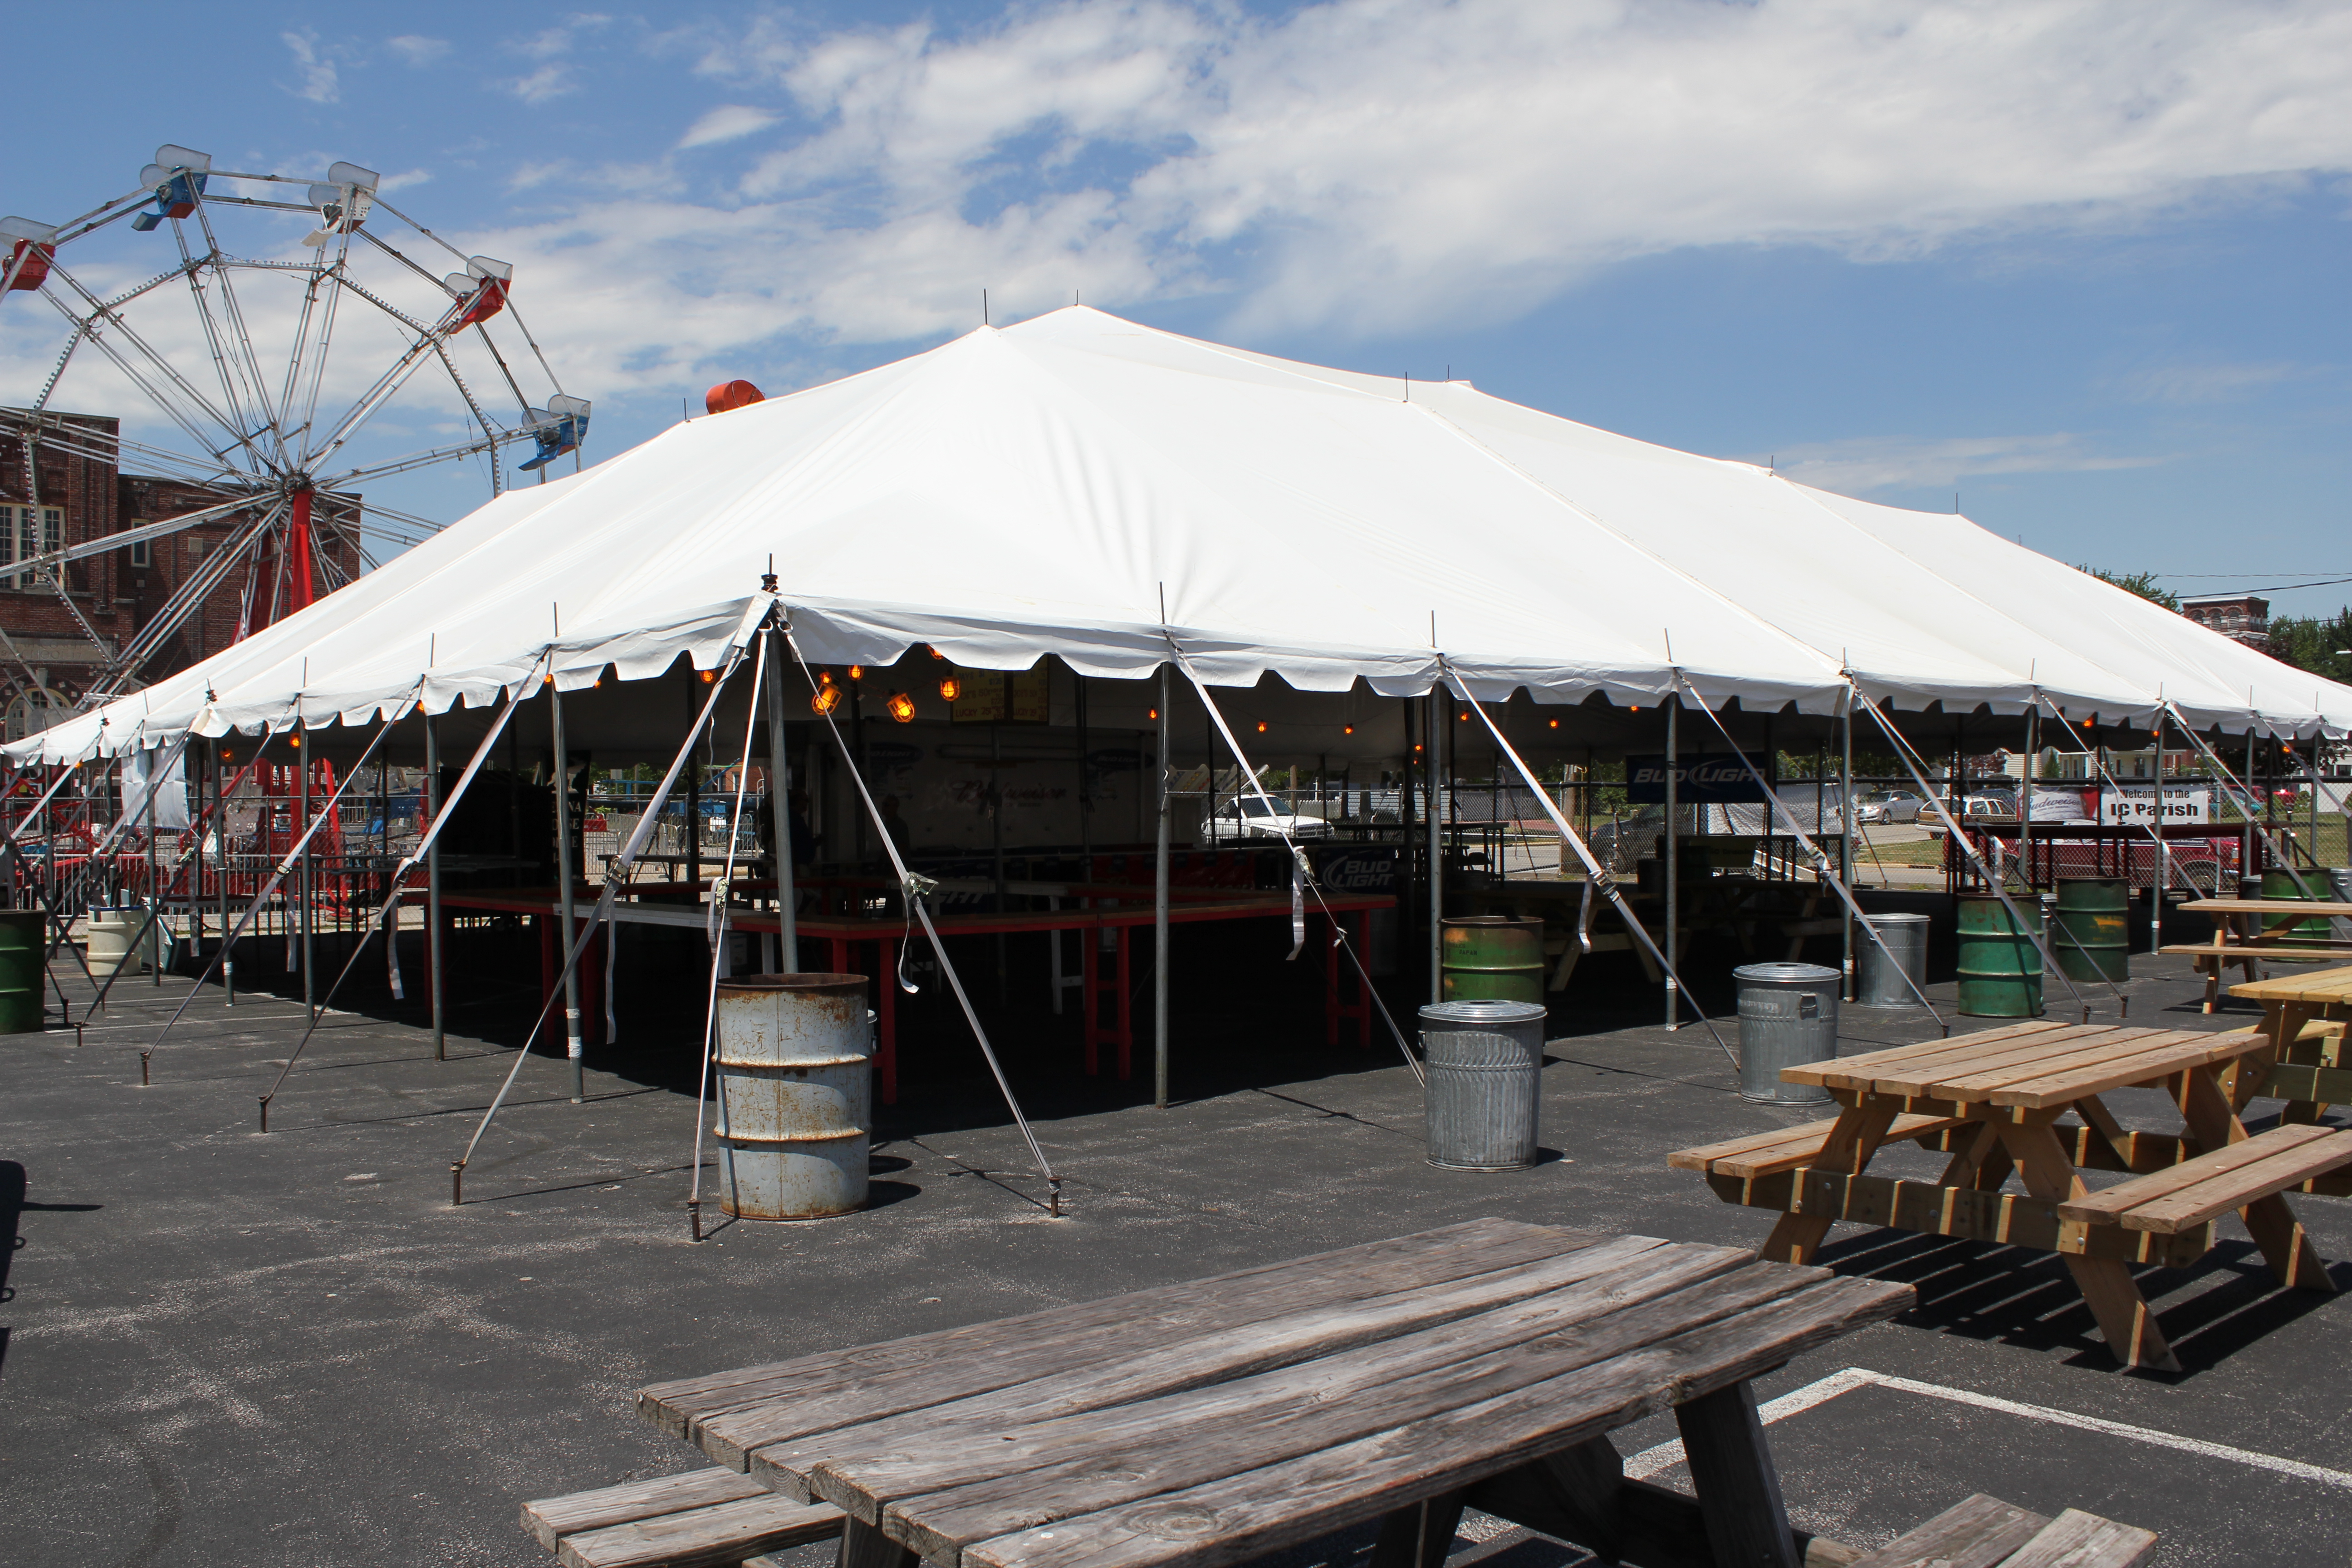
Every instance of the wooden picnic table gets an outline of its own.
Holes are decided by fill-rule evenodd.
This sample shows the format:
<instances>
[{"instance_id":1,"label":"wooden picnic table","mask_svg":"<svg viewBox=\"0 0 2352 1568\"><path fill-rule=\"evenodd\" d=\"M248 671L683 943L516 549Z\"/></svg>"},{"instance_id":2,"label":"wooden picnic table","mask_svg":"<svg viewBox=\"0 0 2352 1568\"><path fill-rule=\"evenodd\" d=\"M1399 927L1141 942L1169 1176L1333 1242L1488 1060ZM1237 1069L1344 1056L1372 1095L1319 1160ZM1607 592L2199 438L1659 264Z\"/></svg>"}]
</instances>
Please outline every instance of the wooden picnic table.
<instances>
[{"instance_id":1,"label":"wooden picnic table","mask_svg":"<svg viewBox=\"0 0 2352 1568\"><path fill-rule=\"evenodd\" d=\"M1441 1563L1465 1505L1633 1562L1799 1566L1808 1537L1790 1527L1748 1382L1795 1355L1909 1307L1911 1288L1767 1262L1738 1250L1486 1219L1101 1301L661 1384L639 1393L643 1415L793 1500L827 1500L847 1514L842 1568L1104 1568L1231 1563L1378 1517L1377 1568ZM1672 1405L1678 1418L1697 1496L1625 1479L1608 1432Z\"/></svg>"},{"instance_id":2,"label":"wooden picnic table","mask_svg":"<svg viewBox=\"0 0 2352 1568\"><path fill-rule=\"evenodd\" d=\"M2214 1013L2223 968L2231 963L2241 965L2247 982L2258 981L2257 965L2266 962L2326 962L2331 955L2352 953L2352 937L2305 932L2301 928L2306 921L2352 917L2352 903L2262 898L2208 898L2185 902L2182 910L2209 914L2216 928L2210 944L2169 944L2161 951L2168 954L2194 956L2206 981L2203 1012Z\"/></svg>"},{"instance_id":3,"label":"wooden picnic table","mask_svg":"<svg viewBox=\"0 0 2352 1568\"><path fill-rule=\"evenodd\" d=\"M2290 1125L2251 1135L2240 1114L2262 1084L2274 1047L2267 1035L2035 1023L1783 1069L1783 1080L1824 1086L1843 1108L1836 1119L1675 1152L1670 1165L1702 1171L1724 1200L1782 1213L1759 1254L1769 1260L1809 1262L1833 1222L1843 1220L2053 1251L2063 1257L2112 1351L2128 1365L2179 1366L2128 1268L2133 1263L2186 1266L2212 1247L2217 1215L2237 1211L2282 1284L2332 1292L2332 1282L2283 1194L2287 1188L2343 1193L2340 1168L2352 1163L2352 1131ZM2124 1087L2160 1087L2169 1091L2187 1126L2184 1134L2125 1131L2100 1096ZM1935 1182L1870 1176L1865 1170L1882 1145L1908 1141L1950 1156ZM2078 1173L2086 1169L2135 1173L2133 1181L2093 1192ZM2002 1191L2012 1170L2021 1178L2023 1194Z\"/></svg>"},{"instance_id":4,"label":"wooden picnic table","mask_svg":"<svg viewBox=\"0 0 2352 1568\"><path fill-rule=\"evenodd\" d=\"M2274 1052L2260 1075L2251 1093L2288 1100L2284 1120L2315 1122L2322 1107L2352 1102L2352 1061L2347 1061L2347 1036L2352 1033L2352 966L2255 981L2232 986L2231 995L2261 1003L2264 1015L2259 1032Z\"/></svg>"}]
</instances>

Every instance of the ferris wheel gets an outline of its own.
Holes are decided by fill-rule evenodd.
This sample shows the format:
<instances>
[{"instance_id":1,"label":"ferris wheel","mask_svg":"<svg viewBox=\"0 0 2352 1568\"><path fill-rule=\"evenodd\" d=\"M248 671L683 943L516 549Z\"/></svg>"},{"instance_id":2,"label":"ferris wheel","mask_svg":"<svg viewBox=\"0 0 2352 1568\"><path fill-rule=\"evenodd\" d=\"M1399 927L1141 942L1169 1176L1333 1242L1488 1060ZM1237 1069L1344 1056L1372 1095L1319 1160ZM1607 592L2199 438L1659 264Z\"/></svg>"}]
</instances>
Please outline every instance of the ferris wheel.
<instances>
[{"instance_id":1,"label":"ferris wheel","mask_svg":"<svg viewBox=\"0 0 2352 1568\"><path fill-rule=\"evenodd\" d=\"M437 521L386 506L362 487L455 464L484 470L493 498L516 449L530 451L517 469L539 473L583 443L591 404L567 395L517 307L509 264L464 253L384 199L375 171L338 162L320 178L214 170L209 154L167 143L141 173L137 188L60 226L0 217L0 304L41 316L58 335L55 357L35 395L0 411L0 447L22 454L22 475L0 474L0 486L31 497L0 557L21 584L52 588L103 656L79 702L89 708L141 685L141 672L218 593L239 592L236 637L257 629L439 529ZM90 626L68 589L73 562L202 529L205 549L136 634L110 642ZM172 512L75 541L63 537L61 497L41 495L45 474L74 458L146 471ZM73 411L122 406L120 433ZM22 312L0 321L8 337L39 331Z\"/></svg>"}]
</instances>

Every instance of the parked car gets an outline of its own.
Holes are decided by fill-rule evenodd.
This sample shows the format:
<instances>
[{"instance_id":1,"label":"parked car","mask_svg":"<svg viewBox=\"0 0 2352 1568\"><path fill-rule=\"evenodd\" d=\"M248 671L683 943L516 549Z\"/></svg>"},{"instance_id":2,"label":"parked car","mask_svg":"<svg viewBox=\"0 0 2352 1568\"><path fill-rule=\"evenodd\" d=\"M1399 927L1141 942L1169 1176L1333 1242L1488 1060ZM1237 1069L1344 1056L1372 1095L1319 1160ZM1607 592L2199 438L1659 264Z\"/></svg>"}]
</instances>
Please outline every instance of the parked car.
<instances>
[{"instance_id":1,"label":"parked car","mask_svg":"<svg viewBox=\"0 0 2352 1568\"><path fill-rule=\"evenodd\" d=\"M1255 795L1246 795L1223 805L1204 822L1204 837L1213 843L1256 838L1305 840L1328 838L1333 832L1329 824L1320 818L1300 816L1272 800Z\"/></svg>"},{"instance_id":2,"label":"parked car","mask_svg":"<svg viewBox=\"0 0 2352 1568\"><path fill-rule=\"evenodd\" d=\"M1927 804L1923 798L1908 791L1892 790L1879 793L1856 804L1856 818L1864 825L1879 824L1916 823Z\"/></svg>"}]
</instances>

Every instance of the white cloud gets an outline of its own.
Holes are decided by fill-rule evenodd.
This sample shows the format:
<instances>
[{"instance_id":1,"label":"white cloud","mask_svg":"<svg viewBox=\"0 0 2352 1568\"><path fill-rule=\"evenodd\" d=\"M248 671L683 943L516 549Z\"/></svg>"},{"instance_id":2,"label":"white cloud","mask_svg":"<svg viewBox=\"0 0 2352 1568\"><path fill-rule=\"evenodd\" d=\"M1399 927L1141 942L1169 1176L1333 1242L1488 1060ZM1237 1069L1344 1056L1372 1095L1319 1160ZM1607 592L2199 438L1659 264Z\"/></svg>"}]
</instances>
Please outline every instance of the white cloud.
<instances>
[{"instance_id":1,"label":"white cloud","mask_svg":"<svg viewBox=\"0 0 2352 1568\"><path fill-rule=\"evenodd\" d=\"M2055 433L2046 435L1924 439L1908 437L1864 437L1801 446L1747 459L1774 465L1780 474L1821 489L1857 496L1933 486L1948 488L1969 477L2020 473L2097 471L2155 466L2161 458L2107 455L2090 450L2075 434Z\"/></svg>"},{"instance_id":2,"label":"white cloud","mask_svg":"<svg viewBox=\"0 0 2352 1568\"><path fill-rule=\"evenodd\" d=\"M320 46L315 32L281 32L281 40L292 55L301 79L299 86L289 89L295 96L321 104L335 103L339 99L338 71L335 62Z\"/></svg>"},{"instance_id":3,"label":"white cloud","mask_svg":"<svg viewBox=\"0 0 2352 1568\"><path fill-rule=\"evenodd\" d=\"M775 123L779 117L772 111L742 105L721 105L704 113L678 142L677 146L681 150L728 142L755 133Z\"/></svg>"},{"instance_id":4,"label":"white cloud","mask_svg":"<svg viewBox=\"0 0 2352 1568\"><path fill-rule=\"evenodd\" d=\"M524 77L511 79L504 84L509 91L526 104L534 106L575 90L568 68L561 64L548 64Z\"/></svg>"},{"instance_id":5,"label":"white cloud","mask_svg":"<svg viewBox=\"0 0 2352 1568\"><path fill-rule=\"evenodd\" d=\"M429 171L420 168L381 177L377 189L387 195L400 190L427 184L433 177Z\"/></svg>"},{"instance_id":6,"label":"white cloud","mask_svg":"<svg viewBox=\"0 0 2352 1568\"><path fill-rule=\"evenodd\" d=\"M388 38L386 46L411 66L420 68L438 62L447 55L451 46L447 40L417 35L407 35Z\"/></svg>"},{"instance_id":7,"label":"white cloud","mask_svg":"<svg viewBox=\"0 0 2352 1568\"><path fill-rule=\"evenodd\" d=\"M2303 367L2287 362L2247 364L2191 364L2152 367L2125 378L2125 390L2137 400L2144 402L2194 405L2233 401L2257 389L2307 374Z\"/></svg>"}]
</instances>

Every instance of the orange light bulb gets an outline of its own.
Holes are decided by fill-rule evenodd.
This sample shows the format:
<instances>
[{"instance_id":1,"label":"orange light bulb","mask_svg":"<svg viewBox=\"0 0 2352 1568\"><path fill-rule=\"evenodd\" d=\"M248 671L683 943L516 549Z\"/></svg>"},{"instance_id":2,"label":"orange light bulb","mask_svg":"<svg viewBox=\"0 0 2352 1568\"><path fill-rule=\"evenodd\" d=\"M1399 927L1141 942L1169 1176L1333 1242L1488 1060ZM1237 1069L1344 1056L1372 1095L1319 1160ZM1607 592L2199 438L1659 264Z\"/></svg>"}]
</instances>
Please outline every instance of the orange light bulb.
<instances>
[{"instance_id":1,"label":"orange light bulb","mask_svg":"<svg viewBox=\"0 0 2352 1568\"><path fill-rule=\"evenodd\" d=\"M911 698L902 692L894 690L888 696L886 706L891 717L897 721L903 723L911 721L916 715L916 707Z\"/></svg>"},{"instance_id":2,"label":"orange light bulb","mask_svg":"<svg viewBox=\"0 0 2352 1568\"><path fill-rule=\"evenodd\" d=\"M849 667L847 671L849 679L853 680L858 680L863 679L864 671L862 666L853 664Z\"/></svg>"},{"instance_id":3,"label":"orange light bulb","mask_svg":"<svg viewBox=\"0 0 2352 1568\"><path fill-rule=\"evenodd\" d=\"M1559 721L1557 719L1553 719L1549 721L1549 727L1556 731L1559 726Z\"/></svg>"},{"instance_id":4,"label":"orange light bulb","mask_svg":"<svg viewBox=\"0 0 2352 1568\"><path fill-rule=\"evenodd\" d=\"M1355 728L1352 724L1343 725L1343 734L1352 735L1355 731Z\"/></svg>"},{"instance_id":5,"label":"orange light bulb","mask_svg":"<svg viewBox=\"0 0 2352 1568\"><path fill-rule=\"evenodd\" d=\"M813 710L820 716L829 715L841 701L841 689L828 682L820 687L812 696L811 704Z\"/></svg>"},{"instance_id":6,"label":"orange light bulb","mask_svg":"<svg viewBox=\"0 0 2352 1568\"><path fill-rule=\"evenodd\" d=\"M1268 727L1266 721L1261 721L1257 722L1255 727L1258 733L1265 733Z\"/></svg>"},{"instance_id":7,"label":"orange light bulb","mask_svg":"<svg viewBox=\"0 0 2352 1568\"><path fill-rule=\"evenodd\" d=\"M1154 707L1148 710L1148 719L1154 721L1158 721L1160 717L1160 710Z\"/></svg>"},{"instance_id":8,"label":"orange light bulb","mask_svg":"<svg viewBox=\"0 0 2352 1568\"><path fill-rule=\"evenodd\" d=\"M700 679L702 682L707 684L711 683L715 680L715 672L710 670L700 671Z\"/></svg>"},{"instance_id":9,"label":"orange light bulb","mask_svg":"<svg viewBox=\"0 0 2352 1568\"><path fill-rule=\"evenodd\" d=\"M940 680L939 690L941 699L951 703L958 700L961 690L961 682L955 678L951 676Z\"/></svg>"}]
</instances>

